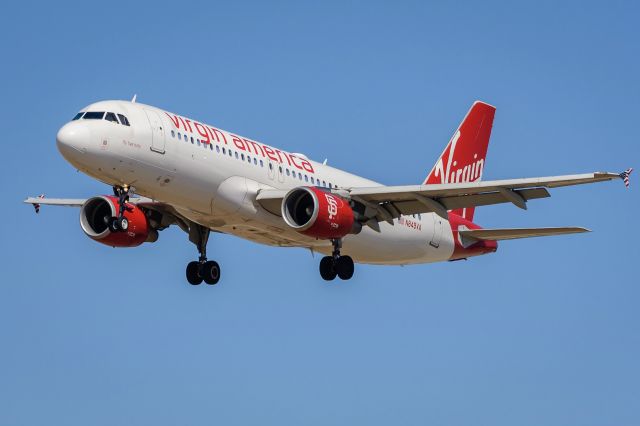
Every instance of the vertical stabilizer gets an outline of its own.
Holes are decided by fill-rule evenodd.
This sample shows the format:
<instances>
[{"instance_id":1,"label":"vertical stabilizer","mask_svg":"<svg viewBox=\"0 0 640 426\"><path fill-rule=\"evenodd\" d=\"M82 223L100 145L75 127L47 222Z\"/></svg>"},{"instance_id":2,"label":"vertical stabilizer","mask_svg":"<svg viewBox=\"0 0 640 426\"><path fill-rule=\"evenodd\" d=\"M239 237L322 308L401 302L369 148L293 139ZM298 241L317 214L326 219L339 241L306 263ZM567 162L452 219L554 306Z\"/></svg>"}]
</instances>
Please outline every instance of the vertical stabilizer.
<instances>
[{"instance_id":1,"label":"vertical stabilizer","mask_svg":"<svg viewBox=\"0 0 640 426\"><path fill-rule=\"evenodd\" d=\"M445 149L427 177L424 183L429 184L462 183L479 181L482 177L495 111L495 107L480 101L476 101L471 108L452 137ZM452 212L470 221L473 220L474 208L452 210Z\"/></svg>"}]
</instances>

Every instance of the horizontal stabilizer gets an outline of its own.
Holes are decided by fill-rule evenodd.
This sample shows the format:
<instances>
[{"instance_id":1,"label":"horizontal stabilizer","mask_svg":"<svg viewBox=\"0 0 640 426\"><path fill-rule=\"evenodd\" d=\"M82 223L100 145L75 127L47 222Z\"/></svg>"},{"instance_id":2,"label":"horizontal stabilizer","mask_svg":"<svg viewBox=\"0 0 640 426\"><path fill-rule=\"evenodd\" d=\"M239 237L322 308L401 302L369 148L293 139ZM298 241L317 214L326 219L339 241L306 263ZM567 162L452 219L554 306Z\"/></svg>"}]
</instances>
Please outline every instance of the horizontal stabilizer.
<instances>
[{"instance_id":1,"label":"horizontal stabilizer","mask_svg":"<svg viewBox=\"0 0 640 426\"><path fill-rule=\"evenodd\" d=\"M516 228L494 229L485 229L463 230L459 231L459 234L464 237L479 240L504 240L535 237L559 235L578 233L591 232L588 229L580 227L553 227L549 228Z\"/></svg>"}]
</instances>

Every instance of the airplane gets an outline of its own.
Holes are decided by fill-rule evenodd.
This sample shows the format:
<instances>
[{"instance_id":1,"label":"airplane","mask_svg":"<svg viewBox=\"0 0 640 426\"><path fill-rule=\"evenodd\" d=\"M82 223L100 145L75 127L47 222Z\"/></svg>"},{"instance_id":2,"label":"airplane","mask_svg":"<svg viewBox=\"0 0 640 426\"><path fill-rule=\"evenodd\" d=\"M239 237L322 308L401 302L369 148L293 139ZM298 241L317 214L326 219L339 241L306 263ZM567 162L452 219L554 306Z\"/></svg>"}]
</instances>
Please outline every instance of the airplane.
<instances>
[{"instance_id":1,"label":"airplane","mask_svg":"<svg viewBox=\"0 0 640 426\"><path fill-rule=\"evenodd\" d=\"M186 280L193 285L218 283L222 274L219 264L207 258L207 245L211 232L231 234L244 239L276 247L299 247L323 254L318 269L323 280L349 280L354 275L354 264L401 265L459 260L496 252L500 240L589 232L581 227L484 229L472 221L476 207L506 202L526 210L528 201L548 197L550 188L622 179L628 187L631 168L622 173L599 172L560 176L481 181L496 108L479 100L473 104L422 184L399 186L387 186L310 159L303 154L288 152L190 118L137 102L135 97L130 101L111 100L96 102L84 108L59 129L56 138L58 151L76 169L112 187L113 194L96 196L86 199L60 199L31 196L24 201L39 210L41 205L72 206L80 209L80 226L86 235L97 242L114 247L133 247L157 241L159 232L174 224L182 229L198 250L199 258L186 266Z\"/></svg>"}]
</instances>

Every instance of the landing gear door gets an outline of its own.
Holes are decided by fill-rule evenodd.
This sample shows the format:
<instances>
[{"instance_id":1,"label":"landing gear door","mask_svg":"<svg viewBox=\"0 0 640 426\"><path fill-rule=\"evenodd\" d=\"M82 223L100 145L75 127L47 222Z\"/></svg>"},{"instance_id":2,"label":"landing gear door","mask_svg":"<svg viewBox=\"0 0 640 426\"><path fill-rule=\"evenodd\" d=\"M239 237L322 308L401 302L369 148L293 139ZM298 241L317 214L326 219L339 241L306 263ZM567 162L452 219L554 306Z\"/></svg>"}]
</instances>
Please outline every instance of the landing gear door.
<instances>
[{"instance_id":1,"label":"landing gear door","mask_svg":"<svg viewBox=\"0 0 640 426\"><path fill-rule=\"evenodd\" d=\"M433 219L433 231L429 245L435 248L439 247L442 235L443 225L443 218L436 214L432 213L430 215Z\"/></svg>"},{"instance_id":2,"label":"landing gear door","mask_svg":"<svg viewBox=\"0 0 640 426\"><path fill-rule=\"evenodd\" d=\"M145 112L149 121L151 128L152 137L151 150L158 153L163 154L165 153L165 134L162 121L159 115L155 111L144 109Z\"/></svg>"}]
</instances>

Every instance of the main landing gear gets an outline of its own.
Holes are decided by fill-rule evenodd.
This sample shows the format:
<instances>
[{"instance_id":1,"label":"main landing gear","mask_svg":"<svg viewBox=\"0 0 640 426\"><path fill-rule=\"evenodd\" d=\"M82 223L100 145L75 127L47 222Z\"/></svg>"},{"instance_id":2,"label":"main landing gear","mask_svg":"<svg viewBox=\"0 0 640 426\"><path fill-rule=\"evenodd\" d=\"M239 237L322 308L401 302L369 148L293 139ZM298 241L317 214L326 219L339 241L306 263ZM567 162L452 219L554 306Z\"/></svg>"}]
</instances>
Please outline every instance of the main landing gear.
<instances>
[{"instance_id":1,"label":"main landing gear","mask_svg":"<svg viewBox=\"0 0 640 426\"><path fill-rule=\"evenodd\" d=\"M343 280L348 280L354 275L354 262L350 256L341 256L340 251L342 244L341 239L332 239L333 249L332 255L323 257L321 260L319 268L321 277L326 281L330 281L336 278L336 276Z\"/></svg>"},{"instance_id":2,"label":"main landing gear","mask_svg":"<svg viewBox=\"0 0 640 426\"><path fill-rule=\"evenodd\" d=\"M189 239L197 246L199 253L199 260L188 263L186 270L186 277L188 282L193 285L198 285L204 282L211 285L217 284L220 278L220 267L218 263L214 261L208 261L206 255L206 247L210 233L210 229L200 225L192 224L189 230Z\"/></svg>"},{"instance_id":3,"label":"main landing gear","mask_svg":"<svg viewBox=\"0 0 640 426\"><path fill-rule=\"evenodd\" d=\"M111 232L127 231L128 227L128 220L124 216L125 211L129 211L125 204L129 201L129 196L130 188L128 184L123 186L114 186L113 189L114 195L118 198L119 210L117 216L109 218L107 222L108 227Z\"/></svg>"}]
</instances>

